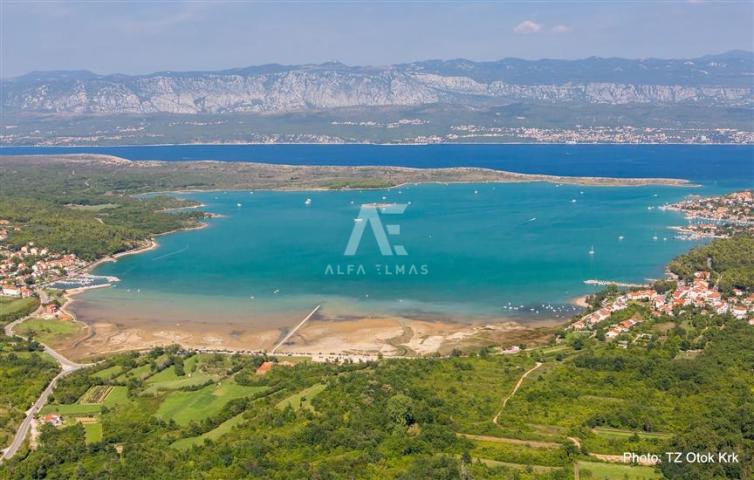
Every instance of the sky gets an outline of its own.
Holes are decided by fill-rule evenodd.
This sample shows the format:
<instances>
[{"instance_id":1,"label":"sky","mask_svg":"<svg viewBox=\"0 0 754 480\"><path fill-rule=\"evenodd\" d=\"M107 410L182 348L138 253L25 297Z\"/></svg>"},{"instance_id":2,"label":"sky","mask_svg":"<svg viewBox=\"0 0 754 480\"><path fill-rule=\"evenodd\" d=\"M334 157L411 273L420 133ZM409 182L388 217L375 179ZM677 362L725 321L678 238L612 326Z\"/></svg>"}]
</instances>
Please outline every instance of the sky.
<instances>
[{"instance_id":1,"label":"sky","mask_svg":"<svg viewBox=\"0 0 754 480\"><path fill-rule=\"evenodd\" d=\"M88 70L101 74L136 74L166 71L215 70L271 63L296 64L338 61L351 65L382 65L432 59L498 60L505 57L574 59L592 56L638 58L687 58L737 49L754 50L754 1L597 1L561 2L428 1L418 2L342 1L317 2L271 1L130 1L26 1L0 0L0 77L8 78L39 70Z\"/></svg>"}]
</instances>

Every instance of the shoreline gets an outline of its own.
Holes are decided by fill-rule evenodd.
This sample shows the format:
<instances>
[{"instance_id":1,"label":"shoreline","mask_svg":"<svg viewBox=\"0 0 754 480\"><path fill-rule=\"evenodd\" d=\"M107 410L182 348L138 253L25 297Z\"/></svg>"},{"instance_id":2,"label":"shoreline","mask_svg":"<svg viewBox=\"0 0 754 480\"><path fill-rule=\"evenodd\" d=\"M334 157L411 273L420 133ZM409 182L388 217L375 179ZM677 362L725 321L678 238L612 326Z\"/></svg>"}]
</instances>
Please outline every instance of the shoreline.
<instances>
[{"instance_id":1,"label":"shoreline","mask_svg":"<svg viewBox=\"0 0 754 480\"><path fill-rule=\"evenodd\" d=\"M63 296L65 302L60 309L72 322L81 325L84 334L59 347L73 358L82 359L173 344L198 351L267 352L277 346L275 353L280 356L307 356L321 358L369 358L381 355L388 357L415 357L433 354L446 354L454 348L461 347L476 349L489 344L510 345L543 341L545 333L570 320L567 318L544 318L532 324L523 323L519 317L503 317L468 323L447 319L412 318L386 313L365 315L347 319L316 315L294 332L286 327L274 327L248 330L248 326L232 322L213 323L189 321L152 323L135 319L128 326L114 319L106 322L95 319L90 322L79 319L72 309L79 295L93 288L111 287L111 283L97 286L66 290ZM87 266L84 271L91 272L103 263L116 261L123 257L147 252L158 248L157 236L206 228L210 224L203 222L198 225L154 235L149 244L100 259Z\"/></svg>"}]
</instances>

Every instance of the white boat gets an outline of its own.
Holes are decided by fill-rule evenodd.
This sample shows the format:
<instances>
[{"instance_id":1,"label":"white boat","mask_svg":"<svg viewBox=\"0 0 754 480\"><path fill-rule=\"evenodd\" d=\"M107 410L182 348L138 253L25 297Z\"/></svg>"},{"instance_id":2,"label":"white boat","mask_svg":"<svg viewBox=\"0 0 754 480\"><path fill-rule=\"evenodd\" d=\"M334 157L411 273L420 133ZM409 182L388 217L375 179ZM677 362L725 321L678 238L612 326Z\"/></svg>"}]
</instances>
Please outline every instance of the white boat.
<instances>
[{"instance_id":1,"label":"white boat","mask_svg":"<svg viewBox=\"0 0 754 480\"><path fill-rule=\"evenodd\" d=\"M624 238L623 234L622 236L621 234L618 238L619 240L623 240Z\"/></svg>"},{"instance_id":2,"label":"white boat","mask_svg":"<svg viewBox=\"0 0 754 480\"><path fill-rule=\"evenodd\" d=\"M240 207L238 208L242 207L242 204L241 203L237 203L237 207Z\"/></svg>"},{"instance_id":3,"label":"white boat","mask_svg":"<svg viewBox=\"0 0 754 480\"><path fill-rule=\"evenodd\" d=\"M572 203L576 203L577 200L576 199L572 199L571 202Z\"/></svg>"},{"instance_id":4,"label":"white boat","mask_svg":"<svg viewBox=\"0 0 754 480\"><path fill-rule=\"evenodd\" d=\"M312 202L310 198L307 198L304 203L308 206L309 204L310 206Z\"/></svg>"},{"instance_id":5,"label":"white boat","mask_svg":"<svg viewBox=\"0 0 754 480\"><path fill-rule=\"evenodd\" d=\"M354 222L359 223L363 222L363 218L354 218Z\"/></svg>"},{"instance_id":6,"label":"white boat","mask_svg":"<svg viewBox=\"0 0 754 480\"><path fill-rule=\"evenodd\" d=\"M588 252L589 255L594 255L595 253L594 247L592 246Z\"/></svg>"}]
</instances>

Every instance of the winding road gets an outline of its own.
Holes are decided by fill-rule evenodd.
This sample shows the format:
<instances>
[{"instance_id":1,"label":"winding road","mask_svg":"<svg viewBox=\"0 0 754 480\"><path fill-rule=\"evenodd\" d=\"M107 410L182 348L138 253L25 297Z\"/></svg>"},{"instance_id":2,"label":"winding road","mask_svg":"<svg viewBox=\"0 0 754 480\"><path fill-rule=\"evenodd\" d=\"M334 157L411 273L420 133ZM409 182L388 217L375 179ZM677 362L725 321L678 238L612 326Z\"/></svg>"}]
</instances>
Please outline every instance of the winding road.
<instances>
[{"instance_id":1,"label":"winding road","mask_svg":"<svg viewBox=\"0 0 754 480\"><path fill-rule=\"evenodd\" d=\"M61 370L50 382L30 408L26 412L26 416L20 425L12 442L2 453L0 460L6 460L12 458L18 451L22 445L30 429L33 419L46 403L50 395L53 391L58 381L65 376L78 370L94 364L81 364L71 361L55 350L44 344L40 344L44 347L44 351L58 362L61 366ZM16 326L37 313L37 312L12 322L5 326L5 336L14 336L13 330Z\"/></svg>"}]
</instances>

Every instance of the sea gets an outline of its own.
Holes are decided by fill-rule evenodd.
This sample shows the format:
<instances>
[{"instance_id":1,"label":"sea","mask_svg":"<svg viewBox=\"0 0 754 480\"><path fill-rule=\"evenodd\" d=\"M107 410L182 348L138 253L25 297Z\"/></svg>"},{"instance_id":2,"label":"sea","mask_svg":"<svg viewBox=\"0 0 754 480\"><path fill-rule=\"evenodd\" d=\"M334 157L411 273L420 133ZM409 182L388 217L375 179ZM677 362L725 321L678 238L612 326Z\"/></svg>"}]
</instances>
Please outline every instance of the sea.
<instances>
[{"instance_id":1,"label":"sea","mask_svg":"<svg viewBox=\"0 0 754 480\"><path fill-rule=\"evenodd\" d=\"M422 168L472 166L526 173L580 176L683 178L695 186L592 187L551 183L412 185L380 190L291 192L251 191L176 193L180 197L199 201L219 217L208 220L208 227L158 237L159 248L101 265L94 274L120 278L113 287L90 290L78 296L73 309L83 320L233 322L252 328L287 327L297 322L318 304L322 315L336 320L382 315L479 323L504 319L531 322L565 319L577 312L571 301L598 288L584 283L592 279L641 284L662 276L667 261L700 243L678 239L669 227L687 223L680 214L657 208L692 195L711 195L752 187L754 180L754 149L750 146L624 145L188 145L116 147L2 147L0 154L101 153L136 160L199 160L244 161L302 165L390 165Z\"/></svg>"}]
</instances>

